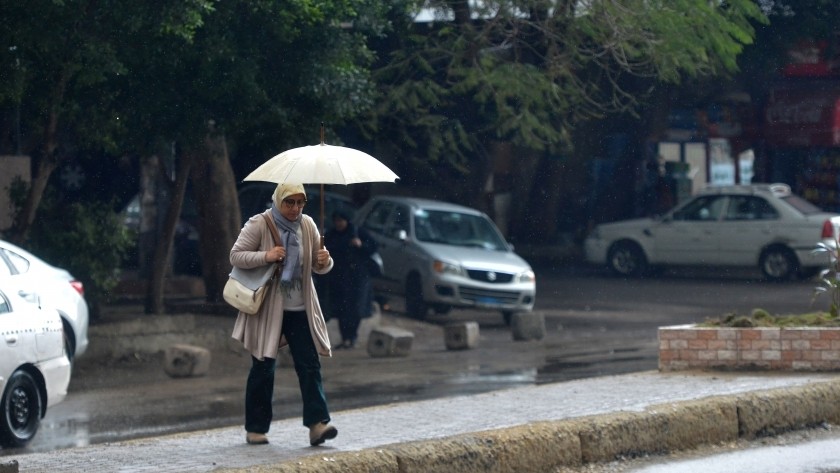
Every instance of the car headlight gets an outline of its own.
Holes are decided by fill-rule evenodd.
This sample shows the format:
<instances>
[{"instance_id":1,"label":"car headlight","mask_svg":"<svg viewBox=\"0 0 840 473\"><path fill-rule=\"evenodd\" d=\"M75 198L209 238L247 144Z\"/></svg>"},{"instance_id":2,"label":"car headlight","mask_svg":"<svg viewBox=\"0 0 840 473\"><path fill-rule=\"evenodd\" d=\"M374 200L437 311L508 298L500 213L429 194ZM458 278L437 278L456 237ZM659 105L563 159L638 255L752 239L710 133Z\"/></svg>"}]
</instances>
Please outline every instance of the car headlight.
<instances>
[{"instance_id":1,"label":"car headlight","mask_svg":"<svg viewBox=\"0 0 840 473\"><path fill-rule=\"evenodd\" d=\"M441 261L436 259L433 263L433 269L436 273L443 274L448 274L453 275L464 276L465 274L462 268L458 265Z\"/></svg>"},{"instance_id":2,"label":"car headlight","mask_svg":"<svg viewBox=\"0 0 840 473\"><path fill-rule=\"evenodd\" d=\"M515 276L514 281L517 283L535 283L535 273L530 270L519 273Z\"/></svg>"}]
</instances>

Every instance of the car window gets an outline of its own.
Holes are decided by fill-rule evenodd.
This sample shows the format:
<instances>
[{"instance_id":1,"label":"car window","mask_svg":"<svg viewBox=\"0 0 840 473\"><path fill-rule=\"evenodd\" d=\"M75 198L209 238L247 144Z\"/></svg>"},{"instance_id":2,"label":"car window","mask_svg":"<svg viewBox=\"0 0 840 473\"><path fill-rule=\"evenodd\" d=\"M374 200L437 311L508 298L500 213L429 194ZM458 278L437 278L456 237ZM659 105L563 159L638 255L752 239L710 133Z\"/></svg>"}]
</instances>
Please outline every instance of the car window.
<instances>
[{"instance_id":1,"label":"car window","mask_svg":"<svg viewBox=\"0 0 840 473\"><path fill-rule=\"evenodd\" d=\"M9 303L4 294L0 293L0 314L2 314L10 312L11 310Z\"/></svg>"},{"instance_id":2,"label":"car window","mask_svg":"<svg viewBox=\"0 0 840 473\"><path fill-rule=\"evenodd\" d=\"M30 266L30 262L25 258L12 251L8 250L2 250L15 269L10 273L19 274L26 273Z\"/></svg>"},{"instance_id":3,"label":"car window","mask_svg":"<svg viewBox=\"0 0 840 473\"><path fill-rule=\"evenodd\" d=\"M726 220L769 220L778 218L778 211L763 198L754 196L731 196L729 202L726 215Z\"/></svg>"},{"instance_id":4,"label":"car window","mask_svg":"<svg viewBox=\"0 0 840 473\"><path fill-rule=\"evenodd\" d=\"M390 202L381 201L375 203L373 207L366 217L363 226L367 229L377 233L384 234L388 224L389 218L394 206L394 204Z\"/></svg>"},{"instance_id":5,"label":"car window","mask_svg":"<svg viewBox=\"0 0 840 473\"><path fill-rule=\"evenodd\" d=\"M714 221L720 218L725 200L724 196L701 196L691 201L687 204L674 212L672 215L673 220L690 221Z\"/></svg>"},{"instance_id":6,"label":"car window","mask_svg":"<svg viewBox=\"0 0 840 473\"><path fill-rule=\"evenodd\" d=\"M448 211L437 211L417 210L414 215L415 234L418 240L422 241L459 246L478 247L493 250L503 250L507 248L506 244L490 221L482 216Z\"/></svg>"},{"instance_id":7,"label":"car window","mask_svg":"<svg viewBox=\"0 0 840 473\"><path fill-rule=\"evenodd\" d=\"M8 262L7 264L7 260L4 255L4 251L0 248L0 276L8 276L12 274L12 268Z\"/></svg>"}]
</instances>

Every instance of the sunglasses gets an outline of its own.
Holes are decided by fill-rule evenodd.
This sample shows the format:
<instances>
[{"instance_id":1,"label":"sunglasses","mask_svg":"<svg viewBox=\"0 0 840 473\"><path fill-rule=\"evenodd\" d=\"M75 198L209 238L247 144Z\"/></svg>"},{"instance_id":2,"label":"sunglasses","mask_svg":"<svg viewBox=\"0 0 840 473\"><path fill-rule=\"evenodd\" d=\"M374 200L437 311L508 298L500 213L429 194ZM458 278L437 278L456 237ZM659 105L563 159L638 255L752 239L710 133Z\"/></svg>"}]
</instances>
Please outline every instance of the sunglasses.
<instances>
[{"instance_id":1,"label":"sunglasses","mask_svg":"<svg viewBox=\"0 0 840 473\"><path fill-rule=\"evenodd\" d=\"M288 199L283 199L283 204L290 208L296 206L302 208L306 205L307 201L306 199L294 200L296 199L286 198Z\"/></svg>"}]
</instances>

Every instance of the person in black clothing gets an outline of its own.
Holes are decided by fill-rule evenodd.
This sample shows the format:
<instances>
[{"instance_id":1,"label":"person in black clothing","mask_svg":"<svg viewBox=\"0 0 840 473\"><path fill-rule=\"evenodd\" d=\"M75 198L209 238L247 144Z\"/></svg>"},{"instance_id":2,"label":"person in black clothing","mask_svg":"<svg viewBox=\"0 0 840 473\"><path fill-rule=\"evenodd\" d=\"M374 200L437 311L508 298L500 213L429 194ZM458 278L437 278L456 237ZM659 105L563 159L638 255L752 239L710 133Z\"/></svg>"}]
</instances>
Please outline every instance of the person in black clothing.
<instances>
[{"instance_id":1,"label":"person in black clothing","mask_svg":"<svg viewBox=\"0 0 840 473\"><path fill-rule=\"evenodd\" d=\"M373 294L369 267L370 255L377 251L377 244L363 228L358 228L351 220L350 215L338 209L332 215L334 227L325 234L325 246L330 249L330 254L334 262L334 267L327 277L329 304L332 315L338 318L342 343L335 349L354 348L361 319L372 316Z\"/></svg>"}]
</instances>

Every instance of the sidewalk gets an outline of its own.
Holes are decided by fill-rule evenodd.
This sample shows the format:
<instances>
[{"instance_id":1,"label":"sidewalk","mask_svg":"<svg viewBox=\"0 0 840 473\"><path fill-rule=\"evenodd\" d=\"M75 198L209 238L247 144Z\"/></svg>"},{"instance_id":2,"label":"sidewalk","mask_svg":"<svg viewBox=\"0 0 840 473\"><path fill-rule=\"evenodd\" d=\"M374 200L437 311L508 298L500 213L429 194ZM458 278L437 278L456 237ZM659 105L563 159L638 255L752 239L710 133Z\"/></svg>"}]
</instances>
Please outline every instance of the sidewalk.
<instances>
[{"instance_id":1,"label":"sidewalk","mask_svg":"<svg viewBox=\"0 0 840 473\"><path fill-rule=\"evenodd\" d=\"M832 374L671 373L644 372L627 375L594 378L473 395L336 412L332 421L339 431L338 437L321 447L308 447L307 432L296 420L275 421L269 433L270 445L247 446L242 428L235 427L4 458L4 462L17 461L21 472L209 472L214 471L333 472L550 472L591 462L608 461L624 456L679 450L809 426L821 422L840 423L840 378Z\"/></svg>"}]
</instances>

